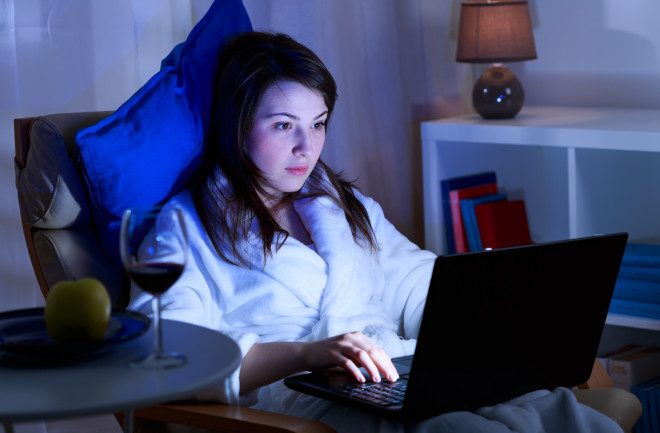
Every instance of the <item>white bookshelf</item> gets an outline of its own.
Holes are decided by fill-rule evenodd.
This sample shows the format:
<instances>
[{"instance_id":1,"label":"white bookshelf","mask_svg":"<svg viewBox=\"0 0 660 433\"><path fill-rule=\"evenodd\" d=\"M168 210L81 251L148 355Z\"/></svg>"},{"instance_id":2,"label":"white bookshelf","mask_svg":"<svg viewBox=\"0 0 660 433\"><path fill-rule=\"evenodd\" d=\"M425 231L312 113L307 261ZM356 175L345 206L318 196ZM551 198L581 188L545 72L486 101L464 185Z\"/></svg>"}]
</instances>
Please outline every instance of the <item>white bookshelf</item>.
<instances>
[{"instance_id":1,"label":"white bookshelf","mask_svg":"<svg viewBox=\"0 0 660 433\"><path fill-rule=\"evenodd\" d=\"M660 243L660 110L558 107L532 107L524 108L514 119L486 120L475 114L421 122L424 197L425 247L439 254L447 252L439 183L442 179L492 170L497 172L499 189L513 199L525 199L532 240L541 242L624 231L629 233L631 242ZM607 323L616 329L617 338L627 338L630 333L650 331L651 338L660 338L660 321L610 314Z\"/></svg>"},{"instance_id":2,"label":"white bookshelf","mask_svg":"<svg viewBox=\"0 0 660 433\"><path fill-rule=\"evenodd\" d=\"M638 329L644 329L654 331L660 331L660 320L655 320L638 317L610 313L607 320L607 324L612 325L623 327L633 328Z\"/></svg>"}]
</instances>

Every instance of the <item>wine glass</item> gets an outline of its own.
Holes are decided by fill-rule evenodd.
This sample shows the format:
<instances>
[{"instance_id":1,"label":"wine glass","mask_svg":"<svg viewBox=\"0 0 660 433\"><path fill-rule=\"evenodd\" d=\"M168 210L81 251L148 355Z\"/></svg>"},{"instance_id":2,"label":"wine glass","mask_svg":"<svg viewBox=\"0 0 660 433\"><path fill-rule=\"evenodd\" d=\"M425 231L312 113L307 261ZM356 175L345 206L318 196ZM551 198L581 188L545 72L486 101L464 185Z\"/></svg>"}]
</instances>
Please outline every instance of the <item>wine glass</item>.
<instances>
[{"instance_id":1,"label":"wine glass","mask_svg":"<svg viewBox=\"0 0 660 433\"><path fill-rule=\"evenodd\" d=\"M150 369L165 369L183 365L188 361L184 355L164 352L162 344L162 330L160 320L160 296L165 292L178 280L185 266L188 250L188 240L181 210L172 206L151 206L153 207L127 209L122 216L120 232L120 253L123 265L131 280L143 290L154 296L152 300L154 344L152 353L132 361L133 366Z\"/></svg>"}]
</instances>

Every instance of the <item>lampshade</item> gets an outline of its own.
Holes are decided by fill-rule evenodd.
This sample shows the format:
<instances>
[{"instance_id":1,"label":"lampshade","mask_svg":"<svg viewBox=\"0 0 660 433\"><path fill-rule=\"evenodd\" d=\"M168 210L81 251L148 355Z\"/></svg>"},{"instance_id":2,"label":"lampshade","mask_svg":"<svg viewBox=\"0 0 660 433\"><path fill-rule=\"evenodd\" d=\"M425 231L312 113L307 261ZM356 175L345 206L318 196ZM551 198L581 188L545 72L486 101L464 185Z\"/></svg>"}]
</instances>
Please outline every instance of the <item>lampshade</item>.
<instances>
[{"instance_id":1,"label":"lampshade","mask_svg":"<svg viewBox=\"0 0 660 433\"><path fill-rule=\"evenodd\" d=\"M491 1L469 1L461 3L461 11L457 53L456 60L460 62L479 63L508 62L536 59L537 57L527 1L503 0L493 0Z\"/></svg>"},{"instance_id":2,"label":"lampshade","mask_svg":"<svg viewBox=\"0 0 660 433\"><path fill-rule=\"evenodd\" d=\"M527 0L491 0L489 1L466 1L461 4L461 10L456 60L460 62L479 63L493 63L480 78L473 89L473 106L485 118L512 118L521 110L524 100L524 93L520 80L501 62L523 61L537 58Z\"/></svg>"}]
</instances>

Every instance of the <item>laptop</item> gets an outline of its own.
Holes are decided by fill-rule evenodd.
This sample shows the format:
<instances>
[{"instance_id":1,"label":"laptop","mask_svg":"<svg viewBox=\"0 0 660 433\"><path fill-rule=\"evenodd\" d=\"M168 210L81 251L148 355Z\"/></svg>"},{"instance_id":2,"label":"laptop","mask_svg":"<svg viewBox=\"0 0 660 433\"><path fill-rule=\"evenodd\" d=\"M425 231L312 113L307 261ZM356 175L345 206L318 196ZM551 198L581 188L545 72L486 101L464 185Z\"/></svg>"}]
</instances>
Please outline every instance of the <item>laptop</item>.
<instances>
[{"instance_id":1,"label":"laptop","mask_svg":"<svg viewBox=\"0 0 660 433\"><path fill-rule=\"evenodd\" d=\"M591 373L628 236L625 232L510 248L441 256L436 259L414 356L394 359L401 378L395 383L381 382L360 384L345 372L308 373L287 377L284 382L291 389L371 412L389 418L414 421L457 410L469 410L500 403L533 390L575 386L587 381Z\"/></svg>"}]
</instances>

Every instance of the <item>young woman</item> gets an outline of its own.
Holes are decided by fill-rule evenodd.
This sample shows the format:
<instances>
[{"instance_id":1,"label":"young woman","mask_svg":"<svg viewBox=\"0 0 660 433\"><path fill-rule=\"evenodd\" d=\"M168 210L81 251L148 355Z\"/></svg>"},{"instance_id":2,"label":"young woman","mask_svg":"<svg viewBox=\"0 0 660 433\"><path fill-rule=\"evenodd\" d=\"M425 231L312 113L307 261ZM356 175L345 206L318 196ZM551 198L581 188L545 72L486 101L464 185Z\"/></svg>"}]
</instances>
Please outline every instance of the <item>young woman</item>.
<instances>
[{"instance_id":1,"label":"young woman","mask_svg":"<svg viewBox=\"0 0 660 433\"><path fill-rule=\"evenodd\" d=\"M339 430L403 431L405 425L383 420L285 389L280 379L297 372L343 368L360 381L366 380L359 368L363 367L374 380L397 381L398 374L389 358L413 353L435 255L412 244L387 221L379 205L319 160L337 95L334 79L315 53L284 35L253 32L240 35L231 40L220 55L212 119L202 164L188 190L169 201L184 210L191 248L187 267L178 283L162 296L163 317L196 323L226 333L240 345L243 358L240 368L224 383L198 397L236 404L255 404L260 408L321 419ZM475 431L496 431L507 424L490 422L485 415L453 413L406 428L421 431L456 431L457 421ZM544 392L543 413L558 415L548 410L549 396L561 403L563 411L580 409L573 398ZM134 290L130 308L149 313L151 296ZM533 425L540 417L536 410L517 408L519 425ZM587 420L602 428L607 419L594 414ZM574 425L561 424L556 431L577 431Z\"/></svg>"}]
</instances>

